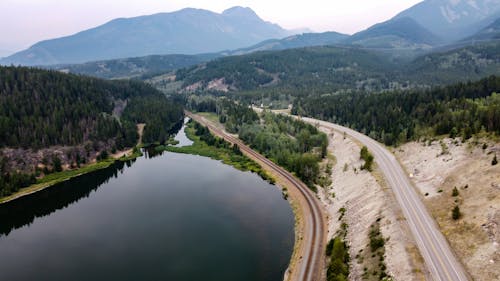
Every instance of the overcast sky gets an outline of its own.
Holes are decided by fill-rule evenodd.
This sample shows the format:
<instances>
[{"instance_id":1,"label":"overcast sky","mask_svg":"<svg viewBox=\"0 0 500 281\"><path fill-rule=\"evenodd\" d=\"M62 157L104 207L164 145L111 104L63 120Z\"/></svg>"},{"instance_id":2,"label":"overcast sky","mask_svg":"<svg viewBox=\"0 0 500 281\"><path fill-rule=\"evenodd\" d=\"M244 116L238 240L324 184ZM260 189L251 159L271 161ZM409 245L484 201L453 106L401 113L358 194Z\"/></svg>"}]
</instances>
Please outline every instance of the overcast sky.
<instances>
[{"instance_id":1,"label":"overcast sky","mask_svg":"<svg viewBox=\"0 0 500 281\"><path fill-rule=\"evenodd\" d=\"M201 8L217 12L221 12L229 7L236 6L251 7L262 19L278 24L287 29L304 28L309 28L315 31L336 31L350 34L364 29L374 24L388 19L422 0L308 0L304 1L290 0L191 0L187 1L175 0L0 0L0 57L12 52L24 49L41 40L70 35L79 31L100 25L112 19L119 17L130 17L165 12L172 12L186 7Z\"/></svg>"}]
</instances>

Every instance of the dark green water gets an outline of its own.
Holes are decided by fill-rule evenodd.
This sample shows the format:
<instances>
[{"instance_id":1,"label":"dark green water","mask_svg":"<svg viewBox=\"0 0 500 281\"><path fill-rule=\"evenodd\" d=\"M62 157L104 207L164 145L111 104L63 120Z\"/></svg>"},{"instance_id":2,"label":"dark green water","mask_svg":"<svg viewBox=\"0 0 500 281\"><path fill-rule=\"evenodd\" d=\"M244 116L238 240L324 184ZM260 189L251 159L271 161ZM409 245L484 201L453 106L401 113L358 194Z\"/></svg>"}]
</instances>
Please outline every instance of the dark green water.
<instances>
[{"instance_id":1,"label":"dark green water","mask_svg":"<svg viewBox=\"0 0 500 281\"><path fill-rule=\"evenodd\" d=\"M166 153L153 158L140 158L134 163L119 164L107 169L72 180L10 204L0 205L0 280L194 280L241 280L281 280L291 254L294 239L293 228L294 223L291 209L277 188L261 180L257 175L241 172L208 158L180 154Z\"/></svg>"}]
</instances>

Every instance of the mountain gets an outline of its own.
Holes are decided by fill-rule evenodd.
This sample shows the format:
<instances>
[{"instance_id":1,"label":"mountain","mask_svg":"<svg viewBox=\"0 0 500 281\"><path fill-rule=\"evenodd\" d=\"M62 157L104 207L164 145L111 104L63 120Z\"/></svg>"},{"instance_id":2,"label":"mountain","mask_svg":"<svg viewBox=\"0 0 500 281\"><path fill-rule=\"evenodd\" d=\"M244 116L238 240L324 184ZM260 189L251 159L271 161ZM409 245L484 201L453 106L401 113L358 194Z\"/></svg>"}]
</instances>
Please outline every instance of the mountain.
<instances>
[{"instance_id":1,"label":"mountain","mask_svg":"<svg viewBox=\"0 0 500 281\"><path fill-rule=\"evenodd\" d=\"M321 46L317 47L298 48L279 51L266 51L237 56L232 56L220 58L201 65L176 71L176 82L182 82L182 88L187 91L205 90L228 91L249 91L263 88L271 90L277 87L282 94L286 95L288 90L292 92L303 90L311 94L318 89L352 89L369 87L385 77L385 73L391 73L394 67L388 59L374 52L348 47Z\"/></svg>"},{"instance_id":2,"label":"mountain","mask_svg":"<svg viewBox=\"0 0 500 281\"><path fill-rule=\"evenodd\" d=\"M363 31L357 33L342 42L356 45L360 45L364 47L377 48L427 48L442 42L439 38L423 27L411 18L407 17L397 18L373 26Z\"/></svg>"},{"instance_id":3,"label":"mountain","mask_svg":"<svg viewBox=\"0 0 500 281\"><path fill-rule=\"evenodd\" d=\"M154 74L162 73L198 64L220 57L247 54L259 51L274 50L281 50L304 47L330 45L341 41L349 36L335 32L326 32L324 33L306 33L298 35L294 35L281 39L270 39L249 47L235 50L225 51L217 53L196 55L156 55L141 57L109 60L90 62L79 64L57 65L47 67L65 72L82 74L96 77L109 79L124 78L132 78L146 75L150 76Z\"/></svg>"},{"instance_id":4,"label":"mountain","mask_svg":"<svg viewBox=\"0 0 500 281\"><path fill-rule=\"evenodd\" d=\"M394 19L409 17L413 19L422 26L448 42L452 42L472 35L487 26L500 17L500 0L426 0L396 15Z\"/></svg>"},{"instance_id":5,"label":"mountain","mask_svg":"<svg viewBox=\"0 0 500 281\"><path fill-rule=\"evenodd\" d=\"M311 96L346 91L380 92L390 90L399 90L411 88L425 88L481 78L491 75L498 75L500 67L500 42L494 41L455 49L428 53L410 61L393 59L383 51L345 46L328 46L301 48L278 51L267 51L237 56L224 57L199 65L176 71L175 84L172 75L151 80L154 86L160 85L164 89L179 89L190 92L200 90L226 92L241 92L250 96L252 92L258 96L262 93L283 96ZM169 83L173 84L170 88L165 85Z\"/></svg>"},{"instance_id":6,"label":"mountain","mask_svg":"<svg viewBox=\"0 0 500 281\"><path fill-rule=\"evenodd\" d=\"M433 85L440 84L447 84L465 81L470 81L480 79L489 75L500 75L500 41L493 41L491 42L485 42L452 50L448 50L430 53L417 58L406 65L404 71L406 78L412 81Z\"/></svg>"},{"instance_id":7,"label":"mountain","mask_svg":"<svg viewBox=\"0 0 500 281\"><path fill-rule=\"evenodd\" d=\"M268 39L285 37L292 34L275 24L264 21L249 8L233 7L220 14L205 10L189 8L170 13L162 13L141 17L115 19L103 25L69 36L40 42L25 50L0 60L1 64L40 65L78 63L100 60L143 56L158 54L195 54L216 52L229 49L235 49L249 46Z\"/></svg>"},{"instance_id":8,"label":"mountain","mask_svg":"<svg viewBox=\"0 0 500 281\"><path fill-rule=\"evenodd\" d=\"M497 20L490 25L483 29L478 32L472 36L467 38L461 41L474 41L495 40L499 40L500 38L500 18L497 19Z\"/></svg>"},{"instance_id":9,"label":"mountain","mask_svg":"<svg viewBox=\"0 0 500 281\"><path fill-rule=\"evenodd\" d=\"M200 55L154 55L141 57L118 59L89 62L81 64L57 65L46 67L67 73L74 73L101 78L110 79L121 79L134 78L146 75L151 75L170 71L202 63L220 56L219 54L204 54Z\"/></svg>"},{"instance_id":10,"label":"mountain","mask_svg":"<svg viewBox=\"0 0 500 281\"><path fill-rule=\"evenodd\" d=\"M325 32L323 33L306 33L294 35L281 39L272 39L264 41L252 46L245 48L238 49L233 51L223 52L223 54L230 55L237 55L246 54L258 51L283 50L288 49L307 47L331 45L336 44L349 37L349 35L343 34L336 32Z\"/></svg>"}]
</instances>

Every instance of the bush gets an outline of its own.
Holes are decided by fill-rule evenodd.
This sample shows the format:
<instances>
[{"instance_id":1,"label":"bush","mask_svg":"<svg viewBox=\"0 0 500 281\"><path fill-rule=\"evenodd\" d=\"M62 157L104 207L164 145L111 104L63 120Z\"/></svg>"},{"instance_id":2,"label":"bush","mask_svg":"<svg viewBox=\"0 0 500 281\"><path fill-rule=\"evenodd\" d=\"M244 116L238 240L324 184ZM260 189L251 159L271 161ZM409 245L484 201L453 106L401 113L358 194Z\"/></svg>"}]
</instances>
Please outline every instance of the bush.
<instances>
[{"instance_id":1,"label":"bush","mask_svg":"<svg viewBox=\"0 0 500 281\"><path fill-rule=\"evenodd\" d=\"M452 191L452 196L455 197L459 195L459 192L457 188L458 187L454 187Z\"/></svg>"},{"instance_id":2,"label":"bush","mask_svg":"<svg viewBox=\"0 0 500 281\"><path fill-rule=\"evenodd\" d=\"M331 256L331 255L333 248L334 243L334 239L331 239L328 243L326 247L326 256Z\"/></svg>"},{"instance_id":3,"label":"bush","mask_svg":"<svg viewBox=\"0 0 500 281\"><path fill-rule=\"evenodd\" d=\"M58 156L54 155L52 159L53 170L56 172L61 172L62 170L62 164L60 158Z\"/></svg>"},{"instance_id":4,"label":"bush","mask_svg":"<svg viewBox=\"0 0 500 281\"><path fill-rule=\"evenodd\" d=\"M493 166L498 164L497 156L495 153L493 160L492 159L492 164Z\"/></svg>"},{"instance_id":5,"label":"bush","mask_svg":"<svg viewBox=\"0 0 500 281\"><path fill-rule=\"evenodd\" d=\"M361 166L361 169L366 169L364 170L372 171L372 167L374 159L373 155L369 152L366 146L363 146L360 152L360 158L364 160L365 161L364 165Z\"/></svg>"},{"instance_id":6,"label":"bush","mask_svg":"<svg viewBox=\"0 0 500 281\"><path fill-rule=\"evenodd\" d=\"M457 205L453 208L452 213L452 218L453 220L457 220L461 218L462 214L461 215L460 209L458 205Z\"/></svg>"},{"instance_id":7,"label":"bush","mask_svg":"<svg viewBox=\"0 0 500 281\"><path fill-rule=\"evenodd\" d=\"M327 281L331 281L346 280L349 274L349 256L348 249L347 245L343 239L337 236L328 243L327 248L328 252L328 247L331 243L330 260L327 271Z\"/></svg>"}]
</instances>

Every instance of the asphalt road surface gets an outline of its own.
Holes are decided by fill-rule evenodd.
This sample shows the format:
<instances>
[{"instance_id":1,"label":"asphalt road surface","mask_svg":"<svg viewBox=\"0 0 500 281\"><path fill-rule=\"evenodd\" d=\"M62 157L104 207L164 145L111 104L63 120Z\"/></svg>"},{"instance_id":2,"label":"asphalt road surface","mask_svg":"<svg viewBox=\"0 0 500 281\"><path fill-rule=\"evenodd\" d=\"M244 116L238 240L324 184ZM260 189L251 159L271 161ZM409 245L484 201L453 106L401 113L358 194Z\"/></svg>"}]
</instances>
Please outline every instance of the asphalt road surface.
<instances>
[{"instance_id":1,"label":"asphalt road surface","mask_svg":"<svg viewBox=\"0 0 500 281\"><path fill-rule=\"evenodd\" d=\"M311 118L300 118L303 120L312 124L317 124L322 127L344 133L360 142L367 147L370 152L374 155L375 161L385 177L388 184L392 189L413 234L420 252L424 259L425 263L431 274L433 280L452 280L463 281L468 280L468 276L462 265L457 259L451 250L449 245L431 216L426 209L419 196L416 192L408 176L393 154L382 145L369 137L351 129L331 123Z\"/></svg>"}]
</instances>

